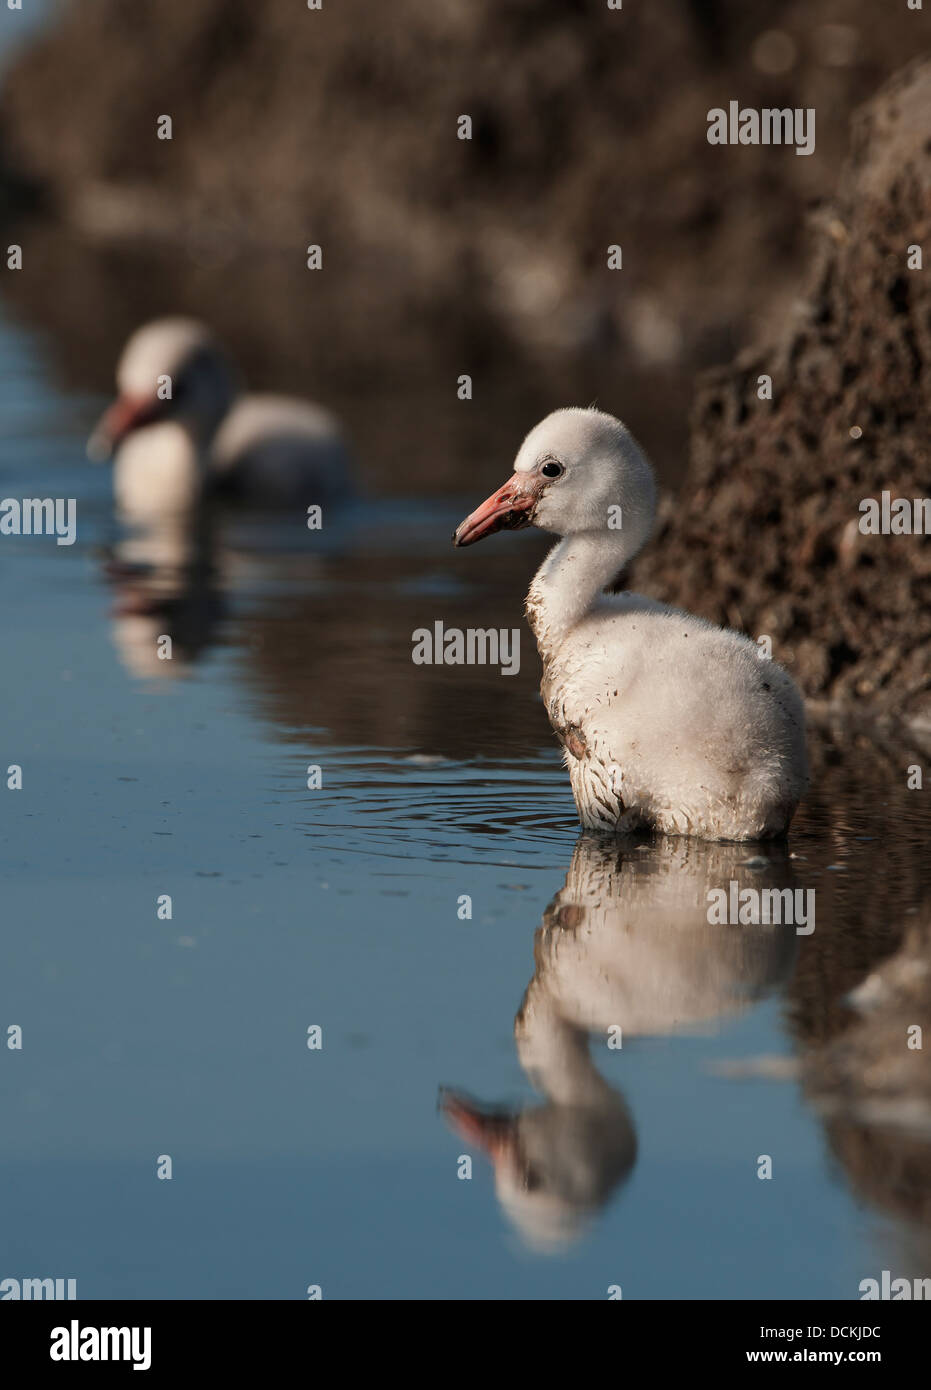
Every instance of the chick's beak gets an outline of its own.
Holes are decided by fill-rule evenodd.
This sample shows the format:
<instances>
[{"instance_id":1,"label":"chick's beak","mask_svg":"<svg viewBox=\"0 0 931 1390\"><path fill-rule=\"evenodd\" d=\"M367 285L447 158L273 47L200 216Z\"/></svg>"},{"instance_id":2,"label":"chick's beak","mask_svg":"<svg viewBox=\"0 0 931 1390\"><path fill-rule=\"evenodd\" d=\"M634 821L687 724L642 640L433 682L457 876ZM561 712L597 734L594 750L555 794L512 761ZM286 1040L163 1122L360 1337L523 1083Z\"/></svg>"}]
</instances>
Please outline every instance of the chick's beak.
<instances>
[{"instance_id":1,"label":"chick's beak","mask_svg":"<svg viewBox=\"0 0 931 1390\"><path fill-rule=\"evenodd\" d=\"M160 402L156 397L119 396L103 414L94 429L87 443L87 457L96 462L101 462L111 457L122 440L135 429L151 420L157 412Z\"/></svg>"},{"instance_id":2,"label":"chick's beak","mask_svg":"<svg viewBox=\"0 0 931 1390\"><path fill-rule=\"evenodd\" d=\"M464 520L457 528L453 536L453 544L460 547L470 545L495 532L504 529L519 529L530 524L545 481L537 474L515 473L504 486L495 492Z\"/></svg>"}]
</instances>

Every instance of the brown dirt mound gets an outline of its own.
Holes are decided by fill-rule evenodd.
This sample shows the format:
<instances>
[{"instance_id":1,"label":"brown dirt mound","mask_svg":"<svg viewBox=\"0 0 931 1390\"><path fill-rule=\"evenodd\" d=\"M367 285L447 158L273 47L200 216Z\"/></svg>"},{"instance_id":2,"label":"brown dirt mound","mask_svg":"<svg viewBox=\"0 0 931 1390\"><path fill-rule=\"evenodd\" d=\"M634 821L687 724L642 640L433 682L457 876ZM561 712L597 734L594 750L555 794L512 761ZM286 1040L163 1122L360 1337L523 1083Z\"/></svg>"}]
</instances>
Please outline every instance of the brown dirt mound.
<instances>
[{"instance_id":1,"label":"brown dirt mound","mask_svg":"<svg viewBox=\"0 0 931 1390\"><path fill-rule=\"evenodd\" d=\"M808 696L839 703L864 703L891 715L931 718L931 546L924 535L866 535L859 533L860 501L887 492L909 499L931 495L931 269L907 269L908 246L931 247L931 63L921 61L894 78L855 118L852 152L835 211L822 218L822 241L807 296L794 323L772 349L744 354L732 366L701 377L692 416L691 473L648 551L635 567L635 583L714 619L773 637L773 655L794 671ZM773 401L758 399L758 376L772 376Z\"/></svg>"}]
</instances>

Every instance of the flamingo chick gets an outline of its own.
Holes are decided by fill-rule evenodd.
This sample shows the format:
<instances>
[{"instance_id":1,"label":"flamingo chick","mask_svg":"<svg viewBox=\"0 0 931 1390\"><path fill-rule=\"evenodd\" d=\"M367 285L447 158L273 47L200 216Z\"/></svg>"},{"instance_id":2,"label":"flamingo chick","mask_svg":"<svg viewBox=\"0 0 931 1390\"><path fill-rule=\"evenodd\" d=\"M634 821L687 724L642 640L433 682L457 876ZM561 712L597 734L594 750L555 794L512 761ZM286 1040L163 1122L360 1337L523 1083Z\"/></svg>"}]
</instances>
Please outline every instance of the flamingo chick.
<instances>
[{"instance_id":1,"label":"flamingo chick","mask_svg":"<svg viewBox=\"0 0 931 1390\"><path fill-rule=\"evenodd\" d=\"M586 829L615 832L647 829L714 840L753 840L784 835L808 782L803 703L791 678L747 637L635 593L604 592L648 540L657 510L653 468L624 424L595 409L568 408L551 413L529 433L518 452L512 478L460 524L453 538L457 546L469 545L498 530L534 525L561 538L533 578L525 608L543 663L542 694L551 723L562 743L580 821Z\"/></svg>"},{"instance_id":2,"label":"flamingo chick","mask_svg":"<svg viewBox=\"0 0 931 1390\"><path fill-rule=\"evenodd\" d=\"M310 402L271 395L239 395L233 366L209 329L194 319L165 318L143 325L127 341L117 367L118 398L102 417L88 443L88 455L97 460L115 455L114 489L120 511L127 520L148 524L169 515L190 511L205 493L221 491L262 509L339 500L351 491L348 452L335 419L326 410Z\"/></svg>"}]
</instances>

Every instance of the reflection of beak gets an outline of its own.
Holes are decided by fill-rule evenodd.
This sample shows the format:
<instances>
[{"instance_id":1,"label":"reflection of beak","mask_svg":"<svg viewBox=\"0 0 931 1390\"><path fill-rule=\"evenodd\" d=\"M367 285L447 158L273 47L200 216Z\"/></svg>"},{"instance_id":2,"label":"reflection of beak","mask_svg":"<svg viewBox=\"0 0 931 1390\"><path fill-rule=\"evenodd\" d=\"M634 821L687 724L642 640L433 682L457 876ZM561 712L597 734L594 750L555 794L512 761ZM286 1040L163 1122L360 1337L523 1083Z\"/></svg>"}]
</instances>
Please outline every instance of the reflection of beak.
<instances>
[{"instance_id":1,"label":"reflection of beak","mask_svg":"<svg viewBox=\"0 0 931 1390\"><path fill-rule=\"evenodd\" d=\"M154 417L160 404L157 398L120 396L103 414L94 429L87 443L87 455L92 461L102 462L110 458L122 440L131 432Z\"/></svg>"},{"instance_id":2,"label":"reflection of beak","mask_svg":"<svg viewBox=\"0 0 931 1390\"><path fill-rule=\"evenodd\" d=\"M464 1094L442 1089L439 1100L439 1106L447 1121L460 1137L486 1151L495 1162L513 1147L514 1125L513 1117L505 1112L486 1111Z\"/></svg>"},{"instance_id":3,"label":"reflection of beak","mask_svg":"<svg viewBox=\"0 0 931 1390\"><path fill-rule=\"evenodd\" d=\"M515 473L507 483L484 502L459 525L453 536L454 545L461 547L472 544L486 536L502 529L519 529L530 524L545 481L539 474Z\"/></svg>"}]
</instances>

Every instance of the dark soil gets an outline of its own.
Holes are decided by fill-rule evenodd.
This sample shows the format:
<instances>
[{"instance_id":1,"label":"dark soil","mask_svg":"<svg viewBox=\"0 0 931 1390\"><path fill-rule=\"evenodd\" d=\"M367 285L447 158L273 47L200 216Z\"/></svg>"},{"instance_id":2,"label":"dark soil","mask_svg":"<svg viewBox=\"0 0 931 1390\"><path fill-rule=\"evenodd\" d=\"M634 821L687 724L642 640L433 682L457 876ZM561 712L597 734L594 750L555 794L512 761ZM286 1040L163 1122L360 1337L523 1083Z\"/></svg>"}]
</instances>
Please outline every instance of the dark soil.
<instances>
[{"instance_id":1,"label":"dark soil","mask_svg":"<svg viewBox=\"0 0 931 1390\"><path fill-rule=\"evenodd\" d=\"M691 467L685 484L634 575L634 582L718 621L773 637L773 654L796 674L808 697L931 719L931 544L925 535L864 535L859 529L861 499L931 496L931 269L907 269L908 246L923 246L925 263L931 251L931 63L921 61L893 79L854 121L852 151L834 211L823 215L820 248L797 319L771 348L745 353L733 366L709 372L700 380L692 416ZM758 377L772 376L773 401L758 399Z\"/></svg>"}]
</instances>

